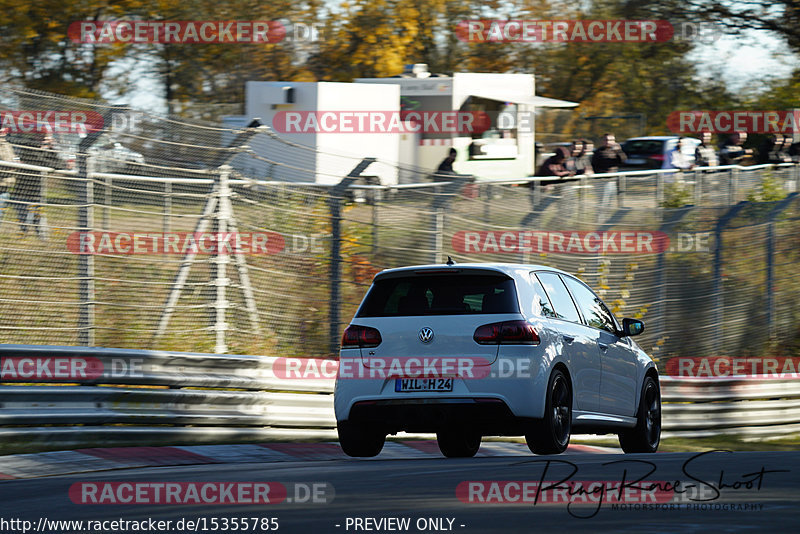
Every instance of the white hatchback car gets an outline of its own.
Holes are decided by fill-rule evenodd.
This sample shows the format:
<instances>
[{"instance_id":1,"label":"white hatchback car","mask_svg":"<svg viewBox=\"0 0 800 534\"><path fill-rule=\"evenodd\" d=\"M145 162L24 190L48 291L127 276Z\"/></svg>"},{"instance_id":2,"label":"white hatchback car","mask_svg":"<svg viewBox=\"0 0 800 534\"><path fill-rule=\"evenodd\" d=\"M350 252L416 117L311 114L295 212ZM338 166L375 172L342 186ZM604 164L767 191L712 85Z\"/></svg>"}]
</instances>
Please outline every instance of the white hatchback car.
<instances>
[{"instance_id":1,"label":"white hatchback car","mask_svg":"<svg viewBox=\"0 0 800 534\"><path fill-rule=\"evenodd\" d=\"M539 265L449 263L385 270L378 274L343 336L335 392L335 410L340 444L347 455L361 457L376 456L382 449L387 435L399 432L436 432L440 450L446 457L471 457L477 453L483 435L524 435L531 451L538 454L562 453L567 447L571 433L617 433L624 452L655 452L659 446L661 426L661 400L658 371L652 359L630 338L644 331L643 322L631 319L618 320L586 284L566 272Z\"/></svg>"}]
</instances>

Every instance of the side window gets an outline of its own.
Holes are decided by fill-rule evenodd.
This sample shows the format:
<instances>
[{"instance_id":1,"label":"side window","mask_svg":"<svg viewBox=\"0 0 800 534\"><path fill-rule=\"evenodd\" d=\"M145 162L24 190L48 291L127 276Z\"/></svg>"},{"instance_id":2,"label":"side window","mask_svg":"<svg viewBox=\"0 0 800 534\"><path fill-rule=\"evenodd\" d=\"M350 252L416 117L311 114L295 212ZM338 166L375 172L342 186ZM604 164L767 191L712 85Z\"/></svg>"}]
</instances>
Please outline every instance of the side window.
<instances>
[{"instance_id":1,"label":"side window","mask_svg":"<svg viewBox=\"0 0 800 534\"><path fill-rule=\"evenodd\" d=\"M575 279L570 277L564 277L566 283L586 319L588 325L592 327L605 330L613 333L616 331L614 319L611 314L601 300L586 285Z\"/></svg>"},{"instance_id":2,"label":"side window","mask_svg":"<svg viewBox=\"0 0 800 534\"><path fill-rule=\"evenodd\" d=\"M556 318L558 317L553 308L548 296L537 277L535 273L531 272L530 276L534 293L533 304L534 313L542 317Z\"/></svg>"},{"instance_id":3,"label":"side window","mask_svg":"<svg viewBox=\"0 0 800 534\"><path fill-rule=\"evenodd\" d=\"M580 316L570 295L558 274L550 272L537 272L536 276L539 280L549 298L555 317L569 321L579 323L581 322Z\"/></svg>"}]
</instances>

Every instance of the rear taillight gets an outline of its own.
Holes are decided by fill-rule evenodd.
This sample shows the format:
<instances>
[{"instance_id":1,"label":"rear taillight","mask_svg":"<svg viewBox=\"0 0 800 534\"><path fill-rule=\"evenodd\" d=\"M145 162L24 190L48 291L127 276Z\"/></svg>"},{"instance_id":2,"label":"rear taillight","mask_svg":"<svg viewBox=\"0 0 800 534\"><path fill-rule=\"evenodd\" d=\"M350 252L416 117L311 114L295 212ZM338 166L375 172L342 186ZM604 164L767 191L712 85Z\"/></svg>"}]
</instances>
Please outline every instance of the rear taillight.
<instances>
[{"instance_id":1,"label":"rear taillight","mask_svg":"<svg viewBox=\"0 0 800 534\"><path fill-rule=\"evenodd\" d=\"M658 155L654 155L650 156L650 159L663 162L665 160L665 156L661 154L656 154Z\"/></svg>"},{"instance_id":2,"label":"rear taillight","mask_svg":"<svg viewBox=\"0 0 800 534\"><path fill-rule=\"evenodd\" d=\"M487 345L501 344L514 345L539 345L540 339L533 326L522 320L515 320L488 324L478 327L475 332L473 338L478 344Z\"/></svg>"},{"instance_id":3,"label":"rear taillight","mask_svg":"<svg viewBox=\"0 0 800 534\"><path fill-rule=\"evenodd\" d=\"M370 348L377 347L382 341L380 333L377 329L370 327L355 325L350 325L344 332L341 344L342 348Z\"/></svg>"}]
</instances>

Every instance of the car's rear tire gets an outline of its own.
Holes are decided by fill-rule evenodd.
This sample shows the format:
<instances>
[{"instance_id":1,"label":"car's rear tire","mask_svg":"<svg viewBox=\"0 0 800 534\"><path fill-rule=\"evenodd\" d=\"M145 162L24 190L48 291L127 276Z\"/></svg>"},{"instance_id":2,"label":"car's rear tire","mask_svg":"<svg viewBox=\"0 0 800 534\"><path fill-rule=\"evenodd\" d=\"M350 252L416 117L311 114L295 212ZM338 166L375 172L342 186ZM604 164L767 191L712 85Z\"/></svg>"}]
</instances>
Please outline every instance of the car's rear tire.
<instances>
[{"instance_id":1,"label":"car's rear tire","mask_svg":"<svg viewBox=\"0 0 800 534\"><path fill-rule=\"evenodd\" d=\"M652 376L648 375L643 384L637 419L636 427L619 433L619 443L625 453L653 453L657 451L660 442L661 424L661 400L659 387L657 382Z\"/></svg>"},{"instance_id":2,"label":"car's rear tire","mask_svg":"<svg viewBox=\"0 0 800 534\"><path fill-rule=\"evenodd\" d=\"M465 430L448 428L437 432L437 441L440 450L445 457L452 458L466 458L475 456L480 447L482 436L478 433Z\"/></svg>"},{"instance_id":3,"label":"car's rear tire","mask_svg":"<svg viewBox=\"0 0 800 534\"><path fill-rule=\"evenodd\" d=\"M384 446L386 434L378 429L362 424L345 421L337 422L337 428L340 446L345 454L352 457L373 457L378 455Z\"/></svg>"},{"instance_id":4,"label":"car's rear tire","mask_svg":"<svg viewBox=\"0 0 800 534\"><path fill-rule=\"evenodd\" d=\"M530 450L536 454L559 454L565 451L569 443L571 432L572 402L572 394L570 384L565 374L557 368L551 375L548 386L545 408L545 413L543 419L535 423L531 431L524 436Z\"/></svg>"}]
</instances>

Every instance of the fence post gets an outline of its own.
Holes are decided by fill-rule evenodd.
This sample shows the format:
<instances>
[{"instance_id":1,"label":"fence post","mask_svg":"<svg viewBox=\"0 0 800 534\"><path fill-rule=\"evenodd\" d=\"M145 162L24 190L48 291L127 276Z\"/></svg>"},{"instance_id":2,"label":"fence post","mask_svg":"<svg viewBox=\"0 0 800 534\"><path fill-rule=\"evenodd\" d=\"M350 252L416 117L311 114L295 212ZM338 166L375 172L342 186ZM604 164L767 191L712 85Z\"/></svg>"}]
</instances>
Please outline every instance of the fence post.
<instances>
[{"instance_id":1,"label":"fence post","mask_svg":"<svg viewBox=\"0 0 800 534\"><path fill-rule=\"evenodd\" d=\"M664 173L657 171L656 174L656 208L659 208L662 204L664 200L664 180L663 182Z\"/></svg>"},{"instance_id":2,"label":"fence post","mask_svg":"<svg viewBox=\"0 0 800 534\"><path fill-rule=\"evenodd\" d=\"M800 192L800 164L794 164L792 168L792 169L794 176L795 186L794 191L796 191Z\"/></svg>"},{"instance_id":3,"label":"fence post","mask_svg":"<svg viewBox=\"0 0 800 534\"><path fill-rule=\"evenodd\" d=\"M331 220L331 247L330 270L329 329L329 352L334 355L338 346L339 328L339 308L341 273L341 254L340 250L341 230L341 201L338 191L334 191L335 188L330 191L330 195L328 200ZM345 182L347 178L341 181Z\"/></svg>"},{"instance_id":4,"label":"fence post","mask_svg":"<svg viewBox=\"0 0 800 534\"><path fill-rule=\"evenodd\" d=\"M666 255L669 251L665 249L660 252L657 259L656 271L658 277L657 286L658 294L656 319L657 325L655 329L658 334L656 340L664 337L666 331L667 311L667 284ZM675 225L681 222L695 207L690 205L675 210L671 212L671 217L662 223L659 231L665 234L670 234ZM664 215L669 211L663 211Z\"/></svg>"},{"instance_id":5,"label":"fence post","mask_svg":"<svg viewBox=\"0 0 800 534\"><path fill-rule=\"evenodd\" d=\"M723 308L724 304L724 299L722 273L722 256L723 248L722 233L727 225L749 202L742 201L729 209L717 222L715 226L714 277L714 322L713 343L715 354L719 356L722 346L724 331L724 312Z\"/></svg>"},{"instance_id":6,"label":"fence post","mask_svg":"<svg viewBox=\"0 0 800 534\"><path fill-rule=\"evenodd\" d=\"M328 203L331 221L331 247L330 270L329 276L330 280L329 313L329 354L336 354L339 345L340 327L341 269L341 211L343 198L347 189L376 158L364 158L353 170L336 185L329 190Z\"/></svg>"},{"instance_id":7,"label":"fence post","mask_svg":"<svg viewBox=\"0 0 800 534\"><path fill-rule=\"evenodd\" d=\"M584 219L584 215L586 212L586 199L588 195L587 188L588 187L586 174L581 175L578 183L579 205L579 212L577 215L577 221L580 225Z\"/></svg>"},{"instance_id":8,"label":"fence post","mask_svg":"<svg viewBox=\"0 0 800 534\"><path fill-rule=\"evenodd\" d=\"M216 221L217 240L216 253L213 260L215 264L216 276L213 282L216 290L216 297L214 302L215 316L214 330L215 334L215 353L227 353L226 334L228 327L226 320L226 312L229 306L227 299L227 290L230 280L227 276L227 266L230 261L230 256L219 243L219 235L223 235L228 232L228 224L231 218L229 198L231 194L229 180L230 166L221 166L218 177L219 183L219 200Z\"/></svg>"},{"instance_id":9,"label":"fence post","mask_svg":"<svg viewBox=\"0 0 800 534\"><path fill-rule=\"evenodd\" d=\"M110 214L109 216L110 207L113 202L113 192L112 187L113 183L112 178L106 177L104 188L104 204L103 211L102 226L103 230L108 231L110 228Z\"/></svg>"},{"instance_id":10,"label":"fence post","mask_svg":"<svg viewBox=\"0 0 800 534\"><path fill-rule=\"evenodd\" d=\"M432 252L431 263L438 263L442 257L443 251L444 216L444 210L441 206L434 209L433 218L433 226L434 230L432 236Z\"/></svg>"},{"instance_id":11,"label":"fence post","mask_svg":"<svg viewBox=\"0 0 800 534\"><path fill-rule=\"evenodd\" d=\"M48 203L47 194L48 196L48 182L50 173L44 172L41 175L41 189L39 199L40 203L38 207L40 213L39 226L39 234L45 240L49 239L50 234L49 227L46 216L45 207ZM0 212L0 221L2 218L2 212Z\"/></svg>"},{"instance_id":12,"label":"fence post","mask_svg":"<svg viewBox=\"0 0 800 534\"><path fill-rule=\"evenodd\" d=\"M728 205L733 205L736 201L736 196L738 184L738 174L739 170L737 166L729 170L728 200Z\"/></svg>"},{"instance_id":13,"label":"fence post","mask_svg":"<svg viewBox=\"0 0 800 534\"><path fill-rule=\"evenodd\" d=\"M767 231L767 237L765 245L766 267L766 294L767 328L770 340L774 339L776 335L775 314L774 283L775 230L775 221L778 216L784 210L794 201L800 197L800 193L794 192L779 202L770 212L768 216Z\"/></svg>"},{"instance_id":14,"label":"fence post","mask_svg":"<svg viewBox=\"0 0 800 534\"><path fill-rule=\"evenodd\" d=\"M617 184L618 192L617 190L618 200L618 208L624 208L625 201L625 197L627 182L627 175L623 174L618 176L617 180Z\"/></svg>"},{"instance_id":15,"label":"fence post","mask_svg":"<svg viewBox=\"0 0 800 534\"><path fill-rule=\"evenodd\" d=\"M470 175L444 176L441 175L437 178L442 181L435 189L431 206L432 213L431 218L431 223L432 233L430 241L432 263L438 263L443 259L445 212L450 205L451 201L463 188L465 184L469 184L474 182L474 176Z\"/></svg>"},{"instance_id":16,"label":"fence post","mask_svg":"<svg viewBox=\"0 0 800 534\"><path fill-rule=\"evenodd\" d=\"M77 152L78 188L77 196L78 210L78 231L83 232L92 231L94 227L94 190L92 174L95 170L93 160L87 157L88 150L99 138L105 131L95 130L88 133L79 143ZM94 256L90 254L78 254L79 309L78 326L78 344L84 346L95 346L95 283ZM103 124L109 125L113 123L113 111L124 109L124 106L111 106L103 112Z\"/></svg>"},{"instance_id":17,"label":"fence post","mask_svg":"<svg viewBox=\"0 0 800 534\"><path fill-rule=\"evenodd\" d=\"M489 223L491 215L492 190L491 184L487 183L479 187L484 191L485 195L484 211L483 215L483 219L485 223Z\"/></svg>"},{"instance_id":18,"label":"fence post","mask_svg":"<svg viewBox=\"0 0 800 534\"><path fill-rule=\"evenodd\" d=\"M382 198L382 190L376 188L371 190L372 200L372 254L374 259L378 252L379 242L379 204Z\"/></svg>"},{"instance_id":19,"label":"fence post","mask_svg":"<svg viewBox=\"0 0 800 534\"><path fill-rule=\"evenodd\" d=\"M171 220L172 198L172 186L171 182L165 182L164 187L165 191L164 200L163 230L164 233L170 233Z\"/></svg>"},{"instance_id":20,"label":"fence post","mask_svg":"<svg viewBox=\"0 0 800 534\"><path fill-rule=\"evenodd\" d=\"M532 200L532 212L538 209L541 203L542 199L542 184L538 181L534 181L527 185L531 186L531 191L530 195Z\"/></svg>"},{"instance_id":21,"label":"fence post","mask_svg":"<svg viewBox=\"0 0 800 534\"><path fill-rule=\"evenodd\" d=\"M702 203L703 183L702 183L704 175L702 171L694 170L694 180L695 184L694 193L694 204L699 207Z\"/></svg>"},{"instance_id":22,"label":"fence post","mask_svg":"<svg viewBox=\"0 0 800 534\"><path fill-rule=\"evenodd\" d=\"M78 325L78 344L84 346L95 346L95 340L95 267L93 254L78 254L78 261L79 297L80 303ZM77 162L79 183L78 192L78 228L80 232L88 232L94 229L94 195L93 182L89 175L93 172L92 162L86 155L85 150L80 150L77 156Z\"/></svg>"}]
</instances>

